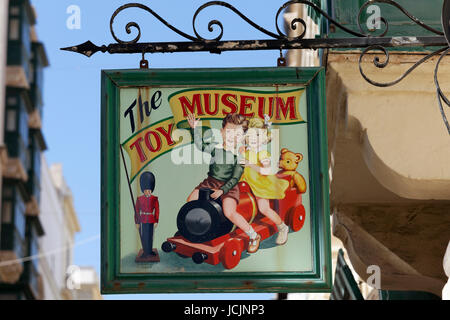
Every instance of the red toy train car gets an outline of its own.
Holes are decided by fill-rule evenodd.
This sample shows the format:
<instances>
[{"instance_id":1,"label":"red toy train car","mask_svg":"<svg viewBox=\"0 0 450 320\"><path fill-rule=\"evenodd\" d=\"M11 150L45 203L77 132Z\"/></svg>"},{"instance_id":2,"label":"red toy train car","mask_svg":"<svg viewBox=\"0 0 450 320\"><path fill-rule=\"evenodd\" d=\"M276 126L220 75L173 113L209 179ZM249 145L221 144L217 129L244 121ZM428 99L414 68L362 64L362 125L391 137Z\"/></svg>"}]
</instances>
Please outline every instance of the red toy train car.
<instances>
[{"instance_id":1,"label":"red toy train car","mask_svg":"<svg viewBox=\"0 0 450 320\"><path fill-rule=\"evenodd\" d=\"M211 189L201 189L199 195L199 199L187 203L181 208L177 217L178 232L162 244L162 251L167 252L174 252L185 258L191 257L196 264L206 263L216 265L220 263L227 269L232 269L238 265L242 254L248 246L249 238L242 230L238 229L224 216L220 202L210 199ZM257 211L256 199L247 183L239 182L240 198L237 210L251 224L253 228L261 237L261 242L278 232L276 225L269 219ZM271 200L271 206L280 216L283 221L295 232L299 231L303 226L305 221L305 209L302 203L302 196L295 187L287 189L284 200ZM288 180L291 177L279 176Z\"/></svg>"}]
</instances>

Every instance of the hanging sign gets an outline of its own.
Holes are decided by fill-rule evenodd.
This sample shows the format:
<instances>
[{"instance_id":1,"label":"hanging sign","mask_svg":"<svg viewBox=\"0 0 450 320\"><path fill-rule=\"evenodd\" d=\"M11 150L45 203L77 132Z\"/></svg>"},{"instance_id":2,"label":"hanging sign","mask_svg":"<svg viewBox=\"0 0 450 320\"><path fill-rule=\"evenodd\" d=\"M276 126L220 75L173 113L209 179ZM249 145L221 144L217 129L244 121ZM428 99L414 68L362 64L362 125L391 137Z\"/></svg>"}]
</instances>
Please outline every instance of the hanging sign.
<instances>
[{"instance_id":1,"label":"hanging sign","mask_svg":"<svg viewBox=\"0 0 450 320\"><path fill-rule=\"evenodd\" d=\"M324 70L320 68L247 68L243 69L115 70L102 72L102 293L211 292L276 292L329 291L331 286L329 207Z\"/></svg>"}]
</instances>

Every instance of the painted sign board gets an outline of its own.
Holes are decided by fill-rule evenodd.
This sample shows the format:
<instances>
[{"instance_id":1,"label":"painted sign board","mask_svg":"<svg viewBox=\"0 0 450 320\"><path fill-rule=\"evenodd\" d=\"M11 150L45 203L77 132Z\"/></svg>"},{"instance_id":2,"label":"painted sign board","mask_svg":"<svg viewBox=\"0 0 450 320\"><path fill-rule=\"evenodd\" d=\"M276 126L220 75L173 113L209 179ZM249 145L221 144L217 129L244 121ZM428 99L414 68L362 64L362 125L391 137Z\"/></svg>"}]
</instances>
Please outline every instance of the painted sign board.
<instances>
[{"instance_id":1,"label":"painted sign board","mask_svg":"<svg viewBox=\"0 0 450 320\"><path fill-rule=\"evenodd\" d=\"M233 69L159 69L102 71L102 165L101 182L102 256L101 284L103 293L258 292L276 292L331 291L329 205L324 70L320 68L237 68Z\"/></svg>"}]
</instances>

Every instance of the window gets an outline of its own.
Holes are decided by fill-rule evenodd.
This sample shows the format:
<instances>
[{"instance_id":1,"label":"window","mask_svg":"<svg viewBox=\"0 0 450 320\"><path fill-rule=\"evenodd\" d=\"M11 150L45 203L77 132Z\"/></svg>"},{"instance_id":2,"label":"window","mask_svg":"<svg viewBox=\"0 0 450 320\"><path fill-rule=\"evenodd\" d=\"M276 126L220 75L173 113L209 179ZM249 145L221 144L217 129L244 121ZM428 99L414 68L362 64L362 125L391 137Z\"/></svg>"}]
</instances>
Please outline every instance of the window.
<instances>
[{"instance_id":1,"label":"window","mask_svg":"<svg viewBox=\"0 0 450 320\"><path fill-rule=\"evenodd\" d=\"M10 185L4 183L3 185L2 192L3 199L2 200L2 223L7 224L11 224L12 222L13 211L14 191L14 187Z\"/></svg>"},{"instance_id":2,"label":"window","mask_svg":"<svg viewBox=\"0 0 450 320\"><path fill-rule=\"evenodd\" d=\"M36 256L39 254L38 237L37 233L34 227L35 226L31 226L31 231L30 248L29 253L28 251L29 256ZM38 264L39 260L38 258L34 258L32 261L32 265L33 264L35 269L38 270Z\"/></svg>"},{"instance_id":3,"label":"window","mask_svg":"<svg viewBox=\"0 0 450 320\"><path fill-rule=\"evenodd\" d=\"M34 79L35 81L34 76L34 64L32 63L30 63L29 68L29 73L30 77L29 78L30 80L30 84L34 84L35 83Z\"/></svg>"},{"instance_id":4,"label":"window","mask_svg":"<svg viewBox=\"0 0 450 320\"><path fill-rule=\"evenodd\" d=\"M7 99L7 105L11 107L12 106L16 106L18 104L18 100L16 96L8 96Z\"/></svg>"},{"instance_id":5,"label":"window","mask_svg":"<svg viewBox=\"0 0 450 320\"><path fill-rule=\"evenodd\" d=\"M16 194L16 201L14 211L14 221L15 227L17 231L21 238L22 239L26 238L25 237L26 220L25 219L25 204L17 189Z\"/></svg>"},{"instance_id":6,"label":"window","mask_svg":"<svg viewBox=\"0 0 450 320\"><path fill-rule=\"evenodd\" d=\"M24 241L26 232L25 204L18 188L16 185L9 183L4 183L2 193L2 229L2 248L9 250L14 250L14 251L18 257L23 257L26 253L25 249L26 249Z\"/></svg>"},{"instance_id":7,"label":"window","mask_svg":"<svg viewBox=\"0 0 450 320\"><path fill-rule=\"evenodd\" d=\"M37 146L36 147L33 158L34 160L34 167L35 175L38 181L40 181L41 160L41 154ZM39 184L38 185L39 187Z\"/></svg>"},{"instance_id":8,"label":"window","mask_svg":"<svg viewBox=\"0 0 450 320\"><path fill-rule=\"evenodd\" d=\"M39 86L41 86L43 82L43 68L41 64L38 64L36 68L36 84Z\"/></svg>"},{"instance_id":9,"label":"window","mask_svg":"<svg viewBox=\"0 0 450 320\"><path fill-rule=\"evenodd\" d=\"M29 191L35 198L38 203L40 203L40 179L41 159L41 155L39 147L39 142L36 136L36 130L30 130L30 135L29 139L30 141L30 145L27 151L28 152L29 168L28 167L29 173L29 178L27 184Z\"/></svg>"},{"instance_id":10,"label":"window","mask_svg":"<svg viewBox=\"0 0 450 320\"><path fill-rule=\"evenodd\" d=\"M25 102L22 98L21 100L20 113L20 117L19 121L20 121L20 133L23 137L25 143L26 141L26 145L28 145L28 115L25 106Z\"/></svg>"},{"instance_id":11,"label":"window","mask_svg":"<svg viewBox=\"0 0 450 320\"><path fill-rule=\"evenodd\" d=\"M28 151L22 138L23 137L19 137L18 140L18 156L24 168L29 168L29 158Z\"/></svg>"},{"instance_id":12,"label":"window","mask_svg":"<svg viewBox=\"0 0 450 320\"><path fill-rule=\"evenodd\" d=\"M24 69L25 74L28 80L32 79L31 78L30 68L31 62L29 58L29 48L26 46L22 46L22 57L21 64Z\"/></svg>"},{"instance_id":13,"label":"window","mask_svg":"<svg viewBox=\"0 0 450 320\"><path fill-rule=\"evenodd\" d=\"M36 170L36 176L40 177L41 175L41 152L39 151L39 147L38 143L35 137L35 146L33 158L34 160L34 167Z\"/></svg>"},{"instance_id":14,"label":"window","mask_svg":"<svg viewBox=\"0 0 450 320\"><path fill-rule=\"evenodd\" d=\"M12 18L10 19L9 32L9 40L19 40L20 38L20 20L16 18Z\"/></svg>"},{"instance_id":15,"label":"window","mask_svg":"<svg viewBox=\"0 0 450 320\"><path fill-rule=\"evenodd\" d=\"M2 206L2 223L7 224L8 224L12 223L13 205L12 201L8 200L4 200Z\"/></svg>"},{"instance_id":16,"label":"window","mask_svg":"<svg viewBox=\"0 0 450 320\"><path fill-rule=\"evenodd\" d=\"M14 229L14 251L19 258L24 257L25 257L26 252L25 249L25 244L23 238L16 229L15 231Z\"/></svg>"},{"instance_id":17,"label":"window","mask_svg":"<svg viewBox=\"0 0 450 320\"><path fill-rule=\"evenodd\" d=\"M16 5L11 5L10 8L10 12L9 12L11 16L20 16L20 7Z\"/></svg>"},{"instance_id":18,"label":"window","mask_svg":"<svg viewBox=\"0 0 450 320\"><path fill-rule=\"evenodd\" d=\"M28 159L32 159L32 152L33 152L31 147L29 148L28 148L26 152L27 154ZM33 169L32 161L28 161L28 166L26 168L27 171L29 171Z\"/></svg>"},{"instance_id":19,"label":"window","mask_svg":"<svg viewBox=\"0 0 450 320\"><path fill-rule=\"evenodd\" d=\"M26 50L27 55L29 58L31 51L31 37L30 26L27 19L24 17L22 25L22 43L24 47Z\"/></svg>"},{"instance_id":20,"label":"window","mask_svg":"<svg viewBox=\"0 0 450 320\"><path fill-rule=\"evenodd\" d=\"M35 68L35 72L34 77L35 79L33 91L35 107L38 108L41 116L42 118L42 95L43 75L43 68L40 62L36 62Z\"/></svg>"},{"instance_id":21,"label":"window","mask_svg":"<svg viewBox=\"0 0 450 320\"><path fill-rule=\"evenodd\" d=\"M12 199L14 196L14 187L10 185L5 185L4 183L2 193L4 198Z\"/></svg>"},{"instance_id":22,"label":"window","mask_svg":"<svg viewBox=\"0 0 450 320\"><path fill-rule=\"evenodd\" d=\"M16 114L17 114L16 110L9 109L10 110L7 110L6 120L7 118L6 129L8 131L13 132L17 130L16 121Z\"/></svg>"},{"instance_id":23,"label":"window","mask_svg":"<svg viewBox=\"0 0 450 320\"><path fill-rule=\"evenodd\" d=\"M28 115L26 110L25 109L24 105L24 101L22 100L20 111L19 120L19 133L26 147L29 143L28 139L29 139L28 135L29 135L28 119Z\"/></svg>"},{"instance_id":24,"label":"window","mask_svg":"<svg viewBox=\"0 0 450 320\"><path fill-rule=\"evenodd\" d=\"M40 181L39 179L35 174L33 180L34 184L33 189L33 194L35 197L39 205L40 203L40 192L41 194L40 185Z\"/></svg>"}]
</instances>

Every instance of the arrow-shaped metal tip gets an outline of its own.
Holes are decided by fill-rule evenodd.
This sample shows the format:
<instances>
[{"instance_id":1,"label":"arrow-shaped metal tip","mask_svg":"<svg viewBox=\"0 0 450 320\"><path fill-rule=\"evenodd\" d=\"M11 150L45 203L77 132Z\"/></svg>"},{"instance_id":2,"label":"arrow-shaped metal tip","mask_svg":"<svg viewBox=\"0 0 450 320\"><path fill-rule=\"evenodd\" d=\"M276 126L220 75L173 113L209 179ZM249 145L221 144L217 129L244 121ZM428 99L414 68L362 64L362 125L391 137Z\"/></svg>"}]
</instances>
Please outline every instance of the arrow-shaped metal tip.
<instances>
[{"instance_id":1,"label":"arrow-shaped metal tip","mask_svg":"<svg viewBox=\"0 0 450 320\"><path fill-rule=\"evenodd\" d=\"M88 41L84 43L76 46L67 47L59 49L61 50L68 51L79 53L84 55L88 57L90 57L94 54L99 51L106 52L106 48L105 46L101 47L99 47L91 42L92 41Z\"/></svg>"}]
</instances>

